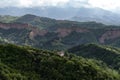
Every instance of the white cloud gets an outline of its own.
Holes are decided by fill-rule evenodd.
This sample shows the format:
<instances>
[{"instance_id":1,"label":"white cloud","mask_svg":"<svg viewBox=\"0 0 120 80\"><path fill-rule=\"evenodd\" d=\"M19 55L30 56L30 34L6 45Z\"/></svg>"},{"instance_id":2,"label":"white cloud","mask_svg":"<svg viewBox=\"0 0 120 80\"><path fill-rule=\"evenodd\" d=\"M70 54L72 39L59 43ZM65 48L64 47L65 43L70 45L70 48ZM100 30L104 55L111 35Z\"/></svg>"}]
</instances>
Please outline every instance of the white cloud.
<instances>
[{"instance_id":1,"label":"white cloud","mask_svg":"<svg viewBox=\"0 0 120 80\"><path fill-rule=\"evenodd\" d=\"M19 4L20 3L16 0L11 0L13 1L9 0L0 0L0 7L10 7L11 5L18 6L15 4Z\"/></svg>"},{"instance_id":2,"label":"white cloud","mask_svg":"<svg viewBox=\"0 0 120 80\"><path fill-rule=\"evenodd\" d=\"M48 6L62 6L69 2L71 0L0 0L0 7L35 7Z\"/></svg>"},{"instance_id":3,"label":"white cloud","mask_svg":"<svg viewBox=\"0 0 120 80\"><path fill-rule=\"evenodd\" d=\"M69 4L69 6L76 7L77 8L77 7L90 7L90 5L89 5L88 0L69 0L69 2L67 4ZM68 5L67 6L68 6Z\"/></svg>"},{"instance_id":4,"label":"white cloud","mask_svg":"<svg viewBox=\"0 0 120 80\"><path fill-rule=\"evenodd\" d=\"M79 7L86 3L88 0L0 0L0 7L11 7L9 6L14 7L35 7L48 6L68 6L69 3L69 6L78 7Z\"/></svg>"},{"instance_id":5,"label":"white cloud","mask_svg":"<svg viewBox=\"0 0 120 80\"><path fill-rule=\"evenodd\" d=\"M97 7L109 10L113 10L119 8L120 8L120 0L89 0L88 2L91 6L96 7Z\"/></svg>"},{"instance_id":6,"label":"white cloud","mask_svg":"<svg viewBox=\"0 0 120 80\"><path fill-rule=\"evenodd\" d=\"M27 7L31 7L29 6L33 4L32 0L18 0L19 2L18 7L22 7L20 6Z\"/></svg>"},{"instance_id":7,"label":"white cloud","mask_svg":"<svg viewBox=\"0 0 120 80\"><path fill-rule=\"evenodd\" d=\"M60 6L64 5L68 2L70 1L68 0L25 0L27 1L31 1L33 3L29 6L35 7L44 6ZM24 0L23 1L24 3Z\"/></svg>"},{"instance_id":8,"label":"white cloud","mask_svg":"<svg viewBox=\"0 0 120 80\"><path fill-rule=\"evenodd\" d=\"M59 7L63 6L61 7L65 6L64 7L66 6L79 7L83 6L88 7L97 7L109 10L114 9L120 8L120 0L0 0L0 7L34 7L49 6L59 6L57 7L61 6Z\"/></svg>"}]
</instances>

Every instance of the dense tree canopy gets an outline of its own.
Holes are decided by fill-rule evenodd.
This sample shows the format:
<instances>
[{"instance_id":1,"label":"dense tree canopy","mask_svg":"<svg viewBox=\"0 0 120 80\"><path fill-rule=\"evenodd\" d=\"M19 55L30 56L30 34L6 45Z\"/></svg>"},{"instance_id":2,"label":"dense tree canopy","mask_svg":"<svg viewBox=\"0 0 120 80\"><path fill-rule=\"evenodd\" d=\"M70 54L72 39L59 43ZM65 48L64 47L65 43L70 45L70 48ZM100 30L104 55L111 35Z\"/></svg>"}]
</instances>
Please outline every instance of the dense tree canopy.
<instances>
[{"instance_id":1,"label":"dense tree canopy","mask_svg":"<svg viewBox=\"0 0 120 80\"><path fill-rule=\"evenodd\" d=\"M65 53L64 56L60 56L57 51L51 51L35 49L27 46L19 46L8 44L6 45L0 45L0 80L119 80L120 78L120 76L117 71L111 69L101 62L96 60L83 58L84 57L79 57L72 54Z\"/></svg>"}]
</instances>

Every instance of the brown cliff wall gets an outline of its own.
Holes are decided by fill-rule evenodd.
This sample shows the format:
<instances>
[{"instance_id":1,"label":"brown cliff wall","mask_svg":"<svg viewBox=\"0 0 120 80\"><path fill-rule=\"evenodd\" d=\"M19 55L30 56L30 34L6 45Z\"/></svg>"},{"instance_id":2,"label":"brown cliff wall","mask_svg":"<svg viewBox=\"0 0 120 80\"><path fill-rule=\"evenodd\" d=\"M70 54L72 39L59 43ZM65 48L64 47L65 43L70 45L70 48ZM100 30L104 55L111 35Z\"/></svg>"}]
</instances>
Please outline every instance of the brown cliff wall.
<instances>
[{"instance_id":1,"label":"brown cliff wall","mask_svg":"<svg viewBox=\"0 0 120 80\"><path fill-rule=\"evenodd\" d=\"M101 43L105 43L105 39L106 40L114 39L120 37L120 29L118 30L112 30L106 31L99 39L100 44Z\"/></svg>"},{"instance_id":2,"label":"brown cliff wall","mask_svg":"<svg viewBox=\"0 0 120 80\"><path fill-rule=\"evenodd\" d=\"M58 36L60 37L64 37L68 35L72 32L74 31L77 32L81 33L85 32L89 32L89 30L88 29L78 28L72 27L74 28L58 28L56 31L56 33L60 34Z\"/></svg>"}]
</instances>

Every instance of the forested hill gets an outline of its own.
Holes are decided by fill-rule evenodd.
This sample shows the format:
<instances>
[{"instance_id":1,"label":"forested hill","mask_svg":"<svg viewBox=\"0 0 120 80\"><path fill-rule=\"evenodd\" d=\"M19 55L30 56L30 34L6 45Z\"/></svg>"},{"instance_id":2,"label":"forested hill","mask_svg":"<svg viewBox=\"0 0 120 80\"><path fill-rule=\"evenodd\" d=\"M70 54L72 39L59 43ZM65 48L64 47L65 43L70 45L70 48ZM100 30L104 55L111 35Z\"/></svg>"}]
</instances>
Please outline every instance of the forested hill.
<instances>
[{"instance_id":1,"label":"forested hill","mask_svg":"<svg viewBox=\"0 0 120 80\"><path fill-rule=\"evenodd\" d=\"M65 53L63 56L59 55L61 54L55 51L52 52L52 51L43 50L32 48L28 46L19 46L8 44L5 45L0 45L0 80L119 80L120 78L120 74L118 74L118 72L109 68L105 65L98 61L93 59L88 59L70 54Z\"/></svg>"},{"instance_id":2,"label":"forested hill","mask_svg":"<svg viewBox=\"0 0 120 80\"><path fill-rule=\"evenodd\" d=\"M113 47L109 46L105 46L96 44L83 44L85 45L80 45L72 48L67 51L73 53L74 53L74 54L85 57L91 59L95 59L100 60L107 64L108 66L113 68L119 71L120 73L120 63L119 65L120 61L120 48Z\"/></svg>"},{"instance_id":3,"label":"forested hill","mask_svg":"<svg viewBox=\"0 0 120 80\"><path fill-rule=\"evenodd\" d=\"M101 24L103 23L89 22L79 22L63 20L57 20L49 18L36 16L35 15L27 14L25 15L20 17L6 16L1 16L0 19L0 42L3 43L8 43L24 45L28 45L39 48L45 49L49 49L53 50L55 49L60 50L64 50L72 47L77 45L89 43L97 43L101 44L110 45L118 47L120 47L120 42L119 44L120 38L120 26L107 25Z\"/></svg>"}]
</instances>

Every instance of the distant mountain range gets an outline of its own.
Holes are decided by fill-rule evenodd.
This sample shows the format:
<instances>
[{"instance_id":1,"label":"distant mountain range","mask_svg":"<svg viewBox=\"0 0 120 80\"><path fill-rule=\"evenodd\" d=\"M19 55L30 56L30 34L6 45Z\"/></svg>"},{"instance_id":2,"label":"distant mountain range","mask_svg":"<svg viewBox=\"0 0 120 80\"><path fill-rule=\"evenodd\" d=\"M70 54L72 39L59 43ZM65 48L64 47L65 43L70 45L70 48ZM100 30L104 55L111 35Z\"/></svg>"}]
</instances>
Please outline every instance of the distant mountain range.
<instances>
[{"instance_id":1,"label":"distant mountain range","mask_svg":"<svg viewBox=\"0 0 120 80\"><path fill-rule=\"evenodd\" d=\"M119 15L115 14L118 16L114 18L114 13L99 9L93 9L83 8L79 10L75 8L73 14L70 9L64 13L59 13L65 10L67 9L61 9L61 11L60 10L59 8L54 9L52 8L54 11L48 13L48 12L50 8L40 9L41 11L45 11L45 14L44 12L40 14L39 15L39 10L37 14L38 15L30 14L25 14L28 13L33 13L34 11L33 9L11 8L13 9L8 8L8 9L4 9L8 11L0 10L0 13L3 12L2 14L6 13L7 11L11 13L7 13L13 15L1 15L0 18L0 80L120 80L120 26L116 26L119 24L111 25L105 25L108 24L113 24L115 20L115 19L119 19ZM69 10L71 12L70 14L66 14ZM47 17L40 16L38 16L42 14ZM57 20L59 19L67 19L65 20ZM82 22L83 20L87 21L89 22ZM109 23L109 21L113 21L113 23ZM35 11L39 9L36 7ZM21 10L25 10L22 13ZM108 15L103 16L105 15L104 14L110 14ZM80 22L79 23L79 19L82 21ZM80 12L81 16L79 14ZM13 11L11 10L14 9ZM45 10L48 9L47 11ZM12 16L15 15L17 16ZM57 16L60 15L62 16ZM112 18L109 17L111 16ZM89 20L90 17L90 22ZM108 18L109 20L106 19ZM98 23L101 22L103 23Z\"/></svg>"},{"instance_id":2,"label":"distant mountain range","mask_svg":"<svg viewBox=\"0 0 120 80\"><path fill-rule=\"evenodd\" d=\"M64 20L57 20L49 18L36 16L36 15L27 14L25 15L20 17L6 16L2 16L0 19L1 23L0 24L0 42L3 43L11 43L23 45L28 45L33 46L38 48L51 49L53 50L56 49L62 50L70 48L77 45L89 43L95 43L109 45L120 47L120 42L119 44L120 38L120 26L111 26L105 25L101 23L91 22L80 22ZM6 18L7 17L9 18Z\"/></svg>"},{"instance_id":3,"label":"distant mountain range","mask_svg":"<svg viewBox=\"0 0 120 80\"><path fill-rule=\"evenodd\" d=\"M0 14L2 15L6 15L21 16L27 14L33 14L39 16L47 17L57 19L71 20L76 21L84 22L93 21L102 23L110 25L120 25L120 14L118 14L105 10L104 10L100 8L83 8L85 7L77 8L70 7L66 8L52 7L36 8L38 7L34 8L22 8L10 7L8 8L0 8Z\"/></svg>"},{"instance_id":4,"label":"distant mountain range","mask_svg":"<svg viewBox=\"0 0 120 80\"><path fill-rule=\"evenodd\" d=\"M71 18L71 20L83 22L93 21L103 23L109 25L120 25L120 14L118 14L108 11L98 8L83 8L79 9L79 10L75 16Z\"/></svg>"},{"instance_id":5,"label":"distant mountain range","mask_svg":"<svg viewBox=\"0 0 120 80\"><path fill-rule=\"evenodd\" d=\"M38 7L34 8L19 8L13 7L10 7L6 8L0 8L0 14L3 15L8 15L17 16L21 16L27 14L34 14L34 15L46 17L58 19L68 19L72 17L76 14L77 10L76 8L71 8L73 7L69 8L63 8L55 7L51 7L37 8Z\"/></svg>"}]
</instances>

